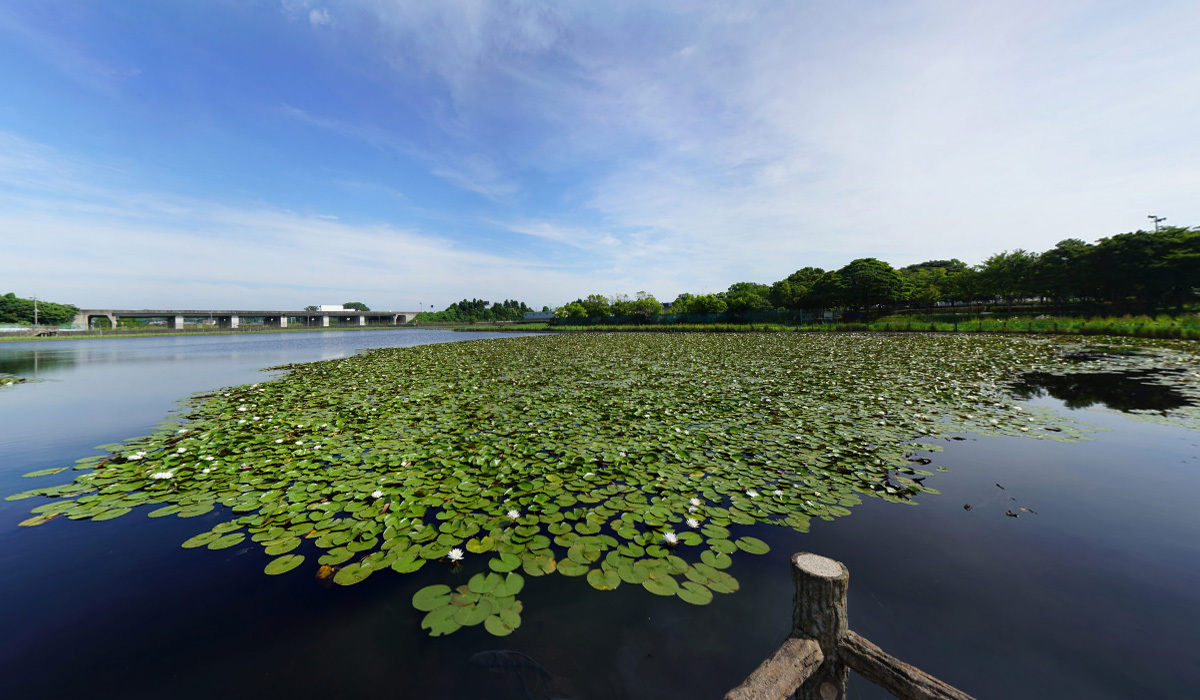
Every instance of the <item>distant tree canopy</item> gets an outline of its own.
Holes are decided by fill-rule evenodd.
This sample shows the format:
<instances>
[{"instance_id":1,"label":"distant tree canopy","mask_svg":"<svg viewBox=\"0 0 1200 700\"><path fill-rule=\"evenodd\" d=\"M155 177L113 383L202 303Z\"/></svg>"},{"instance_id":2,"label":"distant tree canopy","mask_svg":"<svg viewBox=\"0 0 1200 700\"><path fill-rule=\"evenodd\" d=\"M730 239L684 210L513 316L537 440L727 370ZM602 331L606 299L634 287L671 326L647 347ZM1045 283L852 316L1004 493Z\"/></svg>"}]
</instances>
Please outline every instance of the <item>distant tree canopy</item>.
<instances>
[{"instance_id":1,"label":"distant tree canopy","mask_svg":"<svg viewBox=\"0 0 1200 700\"><path fill-rule=\"evenodd\" d=\"M355 310L359 311L366 312L370 311L370 308L361 302L347 302L342 304L344 309Z\"/></svg>"},{"instance_id":2,"label":"distant tree canopy","mask_svg":"<svg viewBox=\"0 0 1200 700\"><path fill-rule=\"evenodd\" d=\"M1090 243L1071 237L1040 253L1017 249L994 254L978 265L971 266L958 259L931 260L897 269L877 258L860 258L833 272L807 266L770 285L739 281L720 293L699 295L681 292L669 307L672 314L698 314L757 311L762 309L805 310L828 308L886 308L904 304L919 307L948 303L1007 301L1046 299L1061 302L1108 302L1149 307L1178 306L1200 300L1200 227L1167 227L1159 230L1122 233ZM562 317L626 316L638 313L653 315L656 300L636 305L652 297L640 291L637 300L593 294L562 306L555 312Z\"/></svg>"},{"instance_id":3,"label":"distant tree canopy","mask_svg":"<svg viewBox=\"0 0 1200 700\"><path fill-rule=\"evenodd\" d=\"M309 305L304 307L303 311L317 311L319 310L319 306L315 305Z\"/></svg>"},{"instance_id":4,"label":"distant tree canopy","mask_svg":"<svg viewBox=\"0 0 1200 700\"><path fill-rule=\"evenodd\" d=\"M21 298L10 292L0 297L0 323L35 323L35 300ZM77 307L73 305L56 303L38 300L36 304L36 320L38 324L61 325L70 323L78 311Z\"/></svg>"},{"instance_id":5,"label":"distant tree canopy","mask_svg":"<svg viewBox=\"0 0 1200 700\"><path fill-rule=\"evenodd\" d=\"M491 304L487 301L478 299L464 299L459 302L453 303L443 311L432 313L422 313L417 317L418 322L434 323L443 322L463 323L481 321L510 321L522 319L525 312L534 311L523 302L512 300L506 300L497 304Z\"/></svg>"}]
</instances>

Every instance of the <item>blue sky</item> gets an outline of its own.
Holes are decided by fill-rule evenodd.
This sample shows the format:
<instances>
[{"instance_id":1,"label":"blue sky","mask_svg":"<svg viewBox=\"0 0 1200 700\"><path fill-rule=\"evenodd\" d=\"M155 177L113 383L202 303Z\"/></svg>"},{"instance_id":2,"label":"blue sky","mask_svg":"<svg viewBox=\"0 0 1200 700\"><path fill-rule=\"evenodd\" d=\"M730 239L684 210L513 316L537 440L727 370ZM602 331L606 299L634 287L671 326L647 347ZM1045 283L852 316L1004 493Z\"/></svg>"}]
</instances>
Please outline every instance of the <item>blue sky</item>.
<instances>
[{"instance_id":1,"label":"blue sky","mask_svg":"<svg viewBox=\"0 0 1200 700\"><path fill-rule=\"evenodd\" d=\"M580 296L648 291L665 302L681 292L716 292L737 281L773 282L806 265L835 269L858 257L877 257L898 266L952 256L974 264L1003 249L1044 250L1067 236L1090 240L1147 226L1150 213L1179 225L1200 225L1200 3L1145 0L966 3L948 0L829 2L525 2L360 0L0 2L0 290L89 307L289 308L356 300L380 309L442 308L464 296L556 306Z\"/></svg>"}]
</instances>

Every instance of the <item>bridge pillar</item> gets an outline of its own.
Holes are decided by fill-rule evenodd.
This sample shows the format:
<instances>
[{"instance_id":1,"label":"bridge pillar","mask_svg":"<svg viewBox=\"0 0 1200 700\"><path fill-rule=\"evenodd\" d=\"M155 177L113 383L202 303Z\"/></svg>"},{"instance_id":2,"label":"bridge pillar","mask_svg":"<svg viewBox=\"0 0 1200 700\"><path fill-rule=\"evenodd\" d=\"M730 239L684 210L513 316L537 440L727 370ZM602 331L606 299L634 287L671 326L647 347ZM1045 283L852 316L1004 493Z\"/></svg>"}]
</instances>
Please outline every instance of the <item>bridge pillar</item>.
<instances>
[{"instance_id":1,"label":"bridge pillar","mask_svg":"<svg viewBox=\"0 0 1200 700\"><path fill-rule=\"evenodd\" d=\"M240 320L237 315L231 315L229 318L229 328L234 329L238 329Z\"/></svg>"},{"instance_id":2,"label":"bridge pillar","mask_svg":"<svg viewBox=\"0 0 1200 700\"><path fill-rule=\"evenodd\" d=\"M288 316L279 316L279 328L288 328Z\"/></svg>"},{"instance_id":3,"label":"bridge pillar","mask_svg":"<svg viewBox=\"0 0 1200 700\"><path fill-rule=\"evenodd\" d=\"M329 327L330 323L330 317L327 315L323 315L321 318L321 327Z\"/></svg>"},{"instance_id":4,"label":"bridge pillar","mask_svg":"<svg viewBox=\"0 0 1200 700\"><path fill-rule=\"evenodd\" d=\"M173 317L173 321L172 328L176 330L182 330L184 327L184 317L181 315L177 315ZM115 328L115 321L114 326Z\"/></svg>"},{"instance_id":5,"label":"bridge pillar","mask_svg":"<svg viewBox=\"0 0 1200 700\"><path fill-rule=\"evenodd\" d=\"M357 317L358 325L362 326L366 325L366 317L362 315L361 315Z\"/></svg>"}]
</instances>

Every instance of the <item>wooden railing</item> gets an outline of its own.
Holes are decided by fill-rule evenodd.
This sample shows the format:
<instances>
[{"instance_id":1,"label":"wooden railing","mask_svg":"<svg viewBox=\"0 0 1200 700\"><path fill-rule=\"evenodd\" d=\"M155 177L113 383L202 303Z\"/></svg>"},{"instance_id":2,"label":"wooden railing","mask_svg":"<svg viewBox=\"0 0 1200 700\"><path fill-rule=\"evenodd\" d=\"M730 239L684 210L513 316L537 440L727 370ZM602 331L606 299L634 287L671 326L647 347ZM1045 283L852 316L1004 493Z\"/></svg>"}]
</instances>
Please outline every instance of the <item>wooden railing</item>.
<instances>
[{"instance_id":1,"label":"wooden railing","mask_svg":"<svg viewBox=\"0 0 1200 700\"><path fill-rule=\"evenodd\" d=\"M798 552L791 559L795 590L792 633L781 646L738 686L725 695L725 700L783 700L794 697L798 700L845 700L849 669L904 700L974 700L971 696L893 657L848 628L847 603L849 572L842 563L816 554Z\"/></svg>"}]
</instances>

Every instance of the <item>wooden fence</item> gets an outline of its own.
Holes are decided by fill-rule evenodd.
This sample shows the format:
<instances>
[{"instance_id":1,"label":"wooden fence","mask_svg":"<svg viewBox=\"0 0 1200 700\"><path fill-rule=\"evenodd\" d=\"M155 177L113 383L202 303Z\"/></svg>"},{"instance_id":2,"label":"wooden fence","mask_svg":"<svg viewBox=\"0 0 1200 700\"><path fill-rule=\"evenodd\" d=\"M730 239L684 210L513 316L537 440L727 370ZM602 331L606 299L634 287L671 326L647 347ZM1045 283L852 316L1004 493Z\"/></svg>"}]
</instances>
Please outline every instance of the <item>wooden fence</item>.
<instances>
[{"instance_id":1,"label":"wooden fence","mask_svg":"<svg viewBox=\"0 0 1200 700\"><path fill-rule=\"evenodd\" d=\"M847 568L840 562L811 553L799 553L792 556L792 572L795 589L792 634L743 683L726 694L724 700L785 700L793 697L799 700L845 700L848 671L852 670L903 700L974 700L971 696L893 657L848 628L847 599L849 576Z\"/></svg>"}]
</instances>

